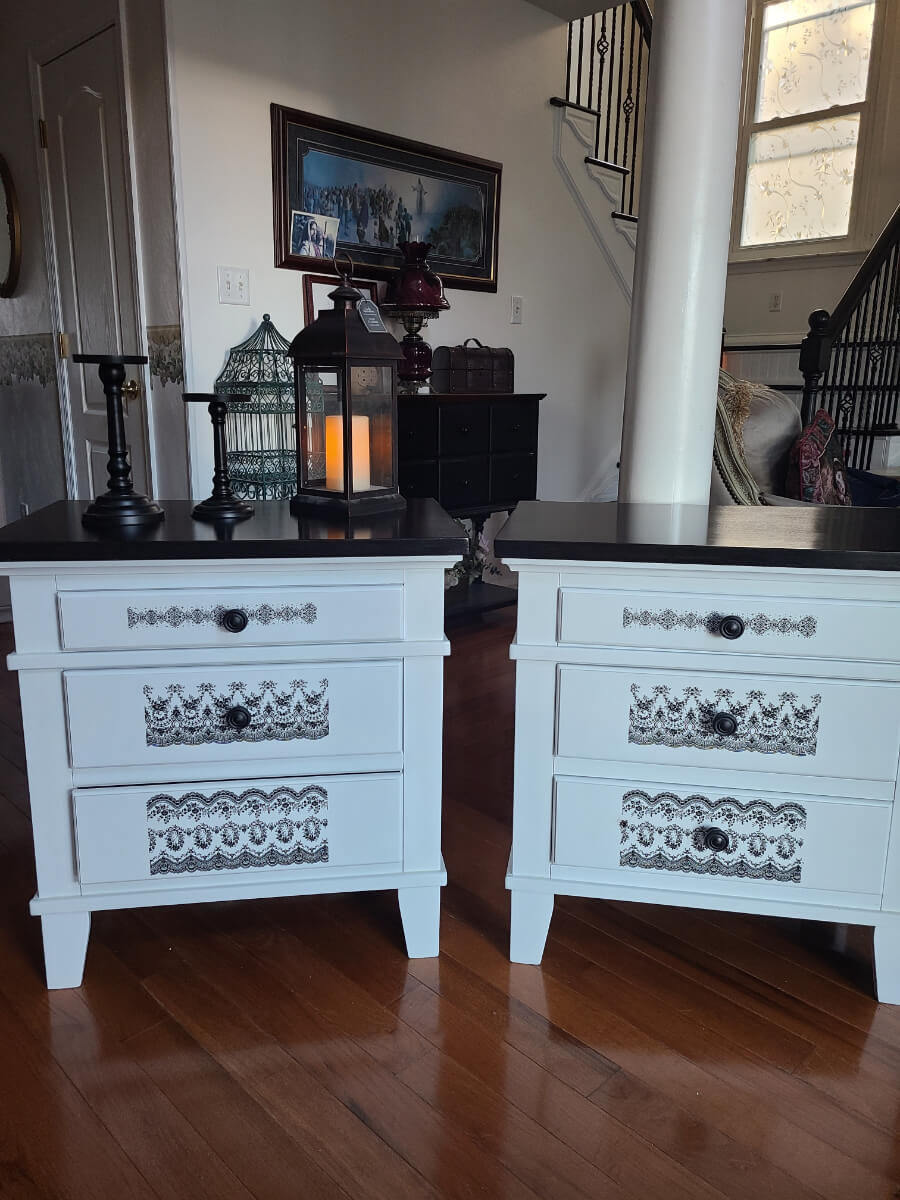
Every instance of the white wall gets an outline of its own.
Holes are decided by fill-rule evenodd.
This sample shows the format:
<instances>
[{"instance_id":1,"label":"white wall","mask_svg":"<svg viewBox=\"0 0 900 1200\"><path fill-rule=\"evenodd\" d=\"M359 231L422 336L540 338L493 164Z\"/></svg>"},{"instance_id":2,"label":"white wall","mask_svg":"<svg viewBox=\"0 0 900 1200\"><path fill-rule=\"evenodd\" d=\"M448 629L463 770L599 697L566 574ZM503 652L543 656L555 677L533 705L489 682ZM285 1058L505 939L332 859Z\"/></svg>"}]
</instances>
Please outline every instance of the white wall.
<instances>
[{"instance_id":1,"label":"white wall","mask_svg":"<svg viewBox=\"0 0 900 1200\"><path fill-rule=\"evenodd\" d=\"M273 267L272 202L269 103L275 102L503 162L497 295L448 290L452 309L430 328L431 344L456 344L468 336L515 351L517 390L549 392L541 417L539 492L546 498L577 498L614 468L619 448L628 309L553 165L551 97L564 81L566 25L523 0L398 0L377 4L354 0L257 0L166 0L175 134L179 153L178 209L190 350L186 366L190 388L209 391L231 345L246 337L267 310L284 336L292 337L302 323L300 273ZM250 268L250 308L217 304L216 264ZM205 413L193 413L194 493L208 493L212 451ZM510 295L525 297L522 326L509 324Z\"/></svg>"}]
</instances>

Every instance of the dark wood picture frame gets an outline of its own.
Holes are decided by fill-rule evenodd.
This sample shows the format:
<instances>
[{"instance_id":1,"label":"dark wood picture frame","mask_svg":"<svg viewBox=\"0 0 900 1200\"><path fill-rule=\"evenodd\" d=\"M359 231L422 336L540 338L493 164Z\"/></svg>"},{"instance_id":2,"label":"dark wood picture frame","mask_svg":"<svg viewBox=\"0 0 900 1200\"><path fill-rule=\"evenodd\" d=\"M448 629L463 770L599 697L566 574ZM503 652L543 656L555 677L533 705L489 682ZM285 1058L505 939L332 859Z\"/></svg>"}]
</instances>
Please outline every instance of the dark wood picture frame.
<instances>
[{"instance_id":1,"label":"dark wood picture frame","mask_svg":"<svg viewBox=\"0 0 900 1200\"><path fill-rule=\"evenodd\" d=\"M306 273L302 278L302 284L304 327L309 325L315 318L313 288L315 284L327 285L330 292L338 283L334 275L319 275ZM352 281L352 286L359 290L364 298L370 299L378 304L377 285L374 281L359 280L353 276Z\"/></svg>"},{"instance_id":2,"label":"dark wood picture frame","mask_svg":"<svg viewBox=\"0 0 900 1200\"><path fill-rule=\"evenodd\" d=\"M377 218L372 212L373 240L368 235L368 198L362 216L348 207L340 218L330 212L322 214L341 223L346 237L337 236L338 251L349 254L363 275L378 279L391 279L402 265L402 254L395 243L402 239L432 241L430 265L443 279L445 286L496 292L497 286L501 164L281 106L271 104L275 265L296 270L332 272L329 258L299 252L301 246L311 244L305 222L324 204L310 197L310 190L327 191L324 185L304 179L304 159L323 170L333 161L337 180L340 160L347 162L343 182L332 185L357 196L358 178L371 180L361 189L370 197L379 178L385 182L376 191L387 210ZM429 190L443 198L443 206L430 214L422 203ZM381 194L396 185L411 192L408 199L415 212L405 208L405 195L392 190L390 200L382 201ZM416 183L402 183L403 176L415 177Z\"/></svg>"}]
</instances>

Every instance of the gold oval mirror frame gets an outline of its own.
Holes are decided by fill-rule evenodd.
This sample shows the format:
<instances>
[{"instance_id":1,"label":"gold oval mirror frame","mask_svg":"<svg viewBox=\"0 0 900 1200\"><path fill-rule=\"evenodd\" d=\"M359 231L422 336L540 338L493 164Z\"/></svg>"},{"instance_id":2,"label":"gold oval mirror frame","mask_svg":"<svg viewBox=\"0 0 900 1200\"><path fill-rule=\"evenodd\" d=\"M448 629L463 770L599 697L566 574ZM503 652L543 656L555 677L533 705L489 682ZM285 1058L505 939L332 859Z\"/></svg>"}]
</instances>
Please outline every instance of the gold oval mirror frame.
<instances>
[{"instance_id":1,"label":"gold oval mirror frame","mask_svg":"<svg viewBox=\"0 0 900 1200\"><path fill-rule=\"evenodd\" d=\"M9 244L9 259L6 269L5 278L0 279L0 298L8 298L13 295L18 281L21 262L21 229L18 202L14 183L6 159L0 154L0 182L2 186L5 211L3 215L8 228ZM0 271L5 264L0 263Z\"/></svg>"}]
</instances>

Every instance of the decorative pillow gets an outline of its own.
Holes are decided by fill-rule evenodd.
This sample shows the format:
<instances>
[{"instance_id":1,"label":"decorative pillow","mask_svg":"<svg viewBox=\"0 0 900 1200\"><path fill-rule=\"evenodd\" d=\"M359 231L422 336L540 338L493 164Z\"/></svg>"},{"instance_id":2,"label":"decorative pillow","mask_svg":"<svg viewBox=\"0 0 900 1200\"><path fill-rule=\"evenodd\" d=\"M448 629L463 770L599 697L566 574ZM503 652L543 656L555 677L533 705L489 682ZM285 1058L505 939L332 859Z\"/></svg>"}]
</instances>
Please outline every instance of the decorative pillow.
<instances>
[{"instance_id":1,"label":"decorative pillow","mask_svg":"<svg viewBox=\"0 0 900 1200\"><path fill-rule=\"evenodd\" d=\"M793 498L826 505L852 505L852 500L839 439L832 417L821 408L802 432L791 450L785 484L785 494Z\"/></svg>"},{"instance_id":2,"label":"decorative pillow","mask_svg":"<svg viewBox=\"0 0 900 1200\"><path fill-rule=\"evenodd\" d=\"M736 379L721 369L719 378L713 472L710 499L713 504L759 504L768 502L759 493L781 493L790 449L800 432L801 424L798 408L789 396L758 383Z\"/></svg>"}]
</instances>

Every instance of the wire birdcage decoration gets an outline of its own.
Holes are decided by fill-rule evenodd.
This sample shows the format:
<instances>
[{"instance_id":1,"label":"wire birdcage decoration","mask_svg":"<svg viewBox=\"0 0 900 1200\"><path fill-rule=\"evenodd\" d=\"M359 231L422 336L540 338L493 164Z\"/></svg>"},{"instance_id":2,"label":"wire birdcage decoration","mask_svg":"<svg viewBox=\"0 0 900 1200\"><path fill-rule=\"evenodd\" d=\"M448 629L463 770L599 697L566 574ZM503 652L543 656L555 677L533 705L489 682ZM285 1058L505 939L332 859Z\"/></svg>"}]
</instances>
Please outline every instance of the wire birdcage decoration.
<instances>
[{"instance_id":1,"label":"wire birdcage decoration","mask_svg":"<svg viewBox=\"0 0 900 1200\"><path fill-rule=\"evenodd\" d=\"M227 459L233 492L243 499L276 500L290 497L296 488L294 372L288 341L279 333L266 312L260 326L247 340L231 349L225 366L215 382L213 391L224 394L247 394L248 402L229 402L227 417Z\"/></svg>"}]
</instances>

